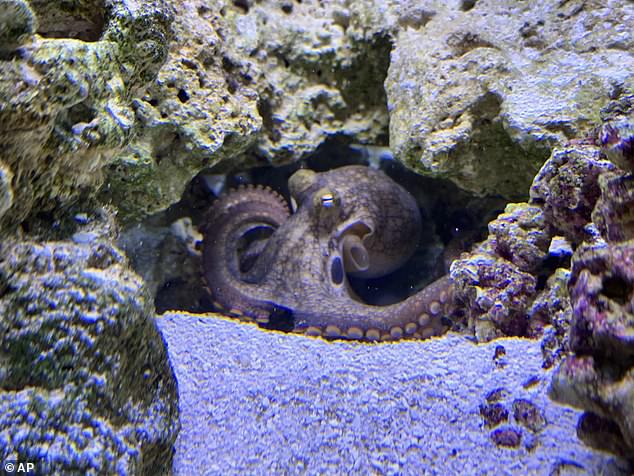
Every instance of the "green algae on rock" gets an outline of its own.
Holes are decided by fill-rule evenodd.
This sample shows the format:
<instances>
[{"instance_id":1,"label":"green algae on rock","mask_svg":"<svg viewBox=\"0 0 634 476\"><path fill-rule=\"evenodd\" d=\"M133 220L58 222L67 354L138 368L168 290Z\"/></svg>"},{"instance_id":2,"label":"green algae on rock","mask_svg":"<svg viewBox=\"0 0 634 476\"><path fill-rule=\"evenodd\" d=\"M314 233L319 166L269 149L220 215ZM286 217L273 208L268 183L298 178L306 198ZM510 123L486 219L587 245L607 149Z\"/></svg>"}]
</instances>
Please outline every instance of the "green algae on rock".
<instances>
[{"instance_id":1,"label":"green algae on rock","mask_svg":"<svg viewBox=\"0 0 634 476\"><path fill-rule=\"evenodd\" d=\"M357 36L362 26L344 27L346 15L344 7L306 2L280 6L278 2L259 2L255 4L217 1L207 6L177 8L173 27L175 35L170 57L161 70L155 83L133 103L140 123L137 137L126 151L108 168L108 179L102 193L120 208L122 221L132 221L164 209L178 201L188 181L204 168L213 166L231 170L259 165L280 165L297 160L313 152L329 137L336 134L351 136L362 142L386 143L388 118L383 83L387 70L391 45L388 37L373 26L377 33L366 38Z\"/></svg>"},{"instance_id":2,"label":"green algae on rock","mask_svg":"<svg viewBox=\"0 0 634 476\"><path fill-rule=\"evenodd\" d=\"M19 0L0 0L0 57L7 57L12 53L20 46L31 40L37 27L37 21L34 14L27 2Z\"/></svg>"},{"instance_id":3,"label":"green algae on rock","mask_svg":"<svg viewBox=\"0 0 634 476\"><path fill-rule=\"evenodd\" d=\"M0 458L4 461L30 461L36 463L38 473L81 474L168 474L174 443L179 426L176 381L166 353L165 344L153 321L151 301L139 278L129 270L122 254L106 242L98 240L88 245L59 242L3 242L0 246L0 333L3 337L0 358Z\"/></svg>"},{"instance_id":4,"label":"green algae on rock","mask_svg":"<svg viewBox=\"0 0 634 476\"><path fill-rule=\"evenodd\" d=\"M50 38L38 35L50 34L46 27L50 23L48 15L53 15L62 7L59 2L33 2L33 12L41 29L8 58L0 59L0 141L2 147L0 158L12 176L11 191L14 197L11 206L0 220L0 229L9 229L29 215L33 210L46 211L75 198L83 190L94 190L103 180L101 169L119 153L132 136L136 120L130 97L152 79L166 56L169 37L169 14L162 1L157 0L135 8L122 1L108 3L103 31L98 41L80 41L73 33L63 38L64 25L58 24L59 31Z\"/></svg>"}]
</instances>

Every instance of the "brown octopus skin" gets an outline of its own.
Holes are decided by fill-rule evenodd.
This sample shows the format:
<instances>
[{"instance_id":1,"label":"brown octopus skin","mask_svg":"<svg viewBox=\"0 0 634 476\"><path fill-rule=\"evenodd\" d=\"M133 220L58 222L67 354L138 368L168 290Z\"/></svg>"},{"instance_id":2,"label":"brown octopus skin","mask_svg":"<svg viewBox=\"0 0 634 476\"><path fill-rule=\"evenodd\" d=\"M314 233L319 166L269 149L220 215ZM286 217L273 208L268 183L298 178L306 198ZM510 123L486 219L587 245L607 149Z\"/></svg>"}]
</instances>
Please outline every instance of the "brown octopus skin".
<instances>
[{"instance_id":1,"label":"brown octopus skin","mask_svg":"<svg viewBox=\"0 0 634 476\"><path fill-rule=\"evenodd\" d=\"M402 338L424 338L440 333L444 329L441 318L452 310L452 287L448 277L443 277L401 302L386 306L370 306L358 300L350 288L344 271L350 272L352 260L344 250L346 242L360 243L358 249L369 259L367 270L354 269L356 275L376 276L390 272L407 260L417 245L421 226L418 208L410 194L383 173L363 166L348 166L322 173L300 170L289 179L289 189L299 208L290 217L282 197L267 189L250 187L232 191L217 200L209 211L204 228L203 259L204 275L217 307L236 317L265 323L274 310L280 308L292 312L296 331L309 335L364 340L394 340ZM238 247L241 238L259 227L274 230L250 269L241 269Z\"/></svg>"}]
</instances>

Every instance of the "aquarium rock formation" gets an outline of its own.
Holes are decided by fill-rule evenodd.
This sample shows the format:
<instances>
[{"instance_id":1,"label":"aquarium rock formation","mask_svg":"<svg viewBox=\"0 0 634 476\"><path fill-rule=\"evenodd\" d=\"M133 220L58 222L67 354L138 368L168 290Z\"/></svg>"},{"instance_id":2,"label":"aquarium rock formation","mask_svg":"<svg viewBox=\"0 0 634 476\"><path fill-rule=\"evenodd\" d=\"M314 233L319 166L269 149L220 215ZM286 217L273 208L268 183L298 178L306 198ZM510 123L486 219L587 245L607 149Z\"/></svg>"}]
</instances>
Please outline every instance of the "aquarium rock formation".
<instances>
[{"instance_id":1,"label":"aquarium rock formation","mask_svg":"<svg viewBox=\"0 0 634 476\"><path fill-rule=\"evenodd\" d=\"M634 276L634 242L628 241L608 245L601 243L586 245L576 252L569 286L573 310L570 332L570 346L575 355L566 358L553 378L551 394L554 399L588 411L580 421L578 429L580 438L592 446L614 452L630 458L634 457L634 410L631 403L634 398L634 380L632 362L634 354L634 344L632 339L634 316L633 302Z\"/></svg>"},{"instance_id":2,"label":"aquarium rock formation","mask_svg":"<svg viewBox=\"0 0 634 476\"><path fill-rule=\"evenodd\" d=\"M543 366L552 367L571 351L553 379L552 394L559 400L587 409L580 431L622 455L632 457L632 328L633 184L631 96L634 85L634 3L624 0L601 2L547 0L538 6L512 0L386 1L155 0L0 0L0 419L0 450L5 461L41 461L40 473L104 473L161 474L169 471L178 425L178 391L163 338L156 328L150 294L161 294L176 268L187 270L186 282L201 282L197 222L178 214L179 201L195 177L296 162L312 155L328 141L392 148L393 157L419 173L450 180L473 195L495 194L514 201L489 226L489 238L453 263L449 277L428 291L423 302L433 315L447 297L456 297L466 316L454 325L482 342L506 335L542 336ZM515 378L516 404L497 400L513 427L501 421L485 438L502 447L533 451L531 435L551 432L548 413L527 403L531 393ZM281 336L214 319L207 330L219 328L238 368L259 349L283 342L293 364L303 365L301 350L319 348L335 363L325 343L298 336ZM472 346L454 335L464 349L496 349L485 369L502 369L510 363L502 345ZM411 329L427 329L424 313L414 322L383 329L377 338L400 338ZM145 249L129 261L113 243L119 226L139 228L122 240L127 249ZM92 226L93 211L107 203L118 213L106 214L107 230ZM252 340L251 354L235 350L227 335L240 335ZM430 379L440 376L432 351L422 361ZM344 330L319 323L310 333L335 337ZM130 270L129 262L147 264L147 283ZM182 337L177 317L162 322L173 336ZM396 378L385 399L390 400L406 384ZM185 316L195 336L201 318ZM477 403L466 408L481 426ZM514 359L534 343L517 343ZM140 223L165 211L165 221ZM396 365L382 370L392 377L401 375ZM357 326L345 329L346 337L358 338ZM375 329L363 329L363 336L377 340ZM418 428L408 428L423 441L429 437ZM263 383L279 374L269 366ZM406 346L435 346L435 340ZM441 318L433 333L449 324Z\"/></svg>"},{"instance_id":3,"label":"aquarium rock formation","mask_svg":"<svg viewBox=\"0 0 634 476\"><path fill-rule=\"evenodd\" d=\"M596 120L604 98L632 87L633 39L627 22L634 22L634 8L630 2L617 2L601 6L584 2L546 2L536 6L510 1L449 2L445 8L420 8L418 25L401 20L402 29L396 34L386 86L390 111L390 144L397 156L420 171L447 176L464 188L482 193L501 193L510 198L522 196L552 147L582 134ZM415 7L399 9L404 16Z\"/></svg>"},{"instance_id":4,"label":"aquarium rock formation","mask_svg":"<svg viewBox=\"0 0 634 476\"><path fill-rule=\"evenodd\" d=\"M555 149L537 174L530 188L530 199L529 203L509 204L506 211L489 224L489 236L486 240L454 262L451 269L451 276L457 287L457 296L466 306L468 325L480 342L502 335L538 335L549 320L543 306L569 313L559 300L567 295L551 287L562 288L552 280L538 294L538 280L547 280L559 267L562 274L567 267L574 248L587 240L593 240L600 231L592 221L602 209L605 214L613 213L613 205L599 206L599 202L620 200L623 195L612 196L601 192L616 180L607 181L616 167L605 158L599 147L591 140L570 143L563 147ZM532 306L538 300L539 306Z\"/></svg>"},{"instance_id":5,"label":"aquarium rock formation","mask_svg":"<svg viewBox=\"0 0 634 476\"><path fill-rule=\"evenodd\" d=\"M3 341L0 353L0 459L4 462L33 462L39 474L168 474L174 442L179 428L177 386L162 337L154 324L152 303L141 280L130 270L122 253L102 239L90 243L15 241L0 242L0 335Z\"/></svg>"},{"instance_id":6,"label":"aquarium rock formation","mask_svg":"<svg viewBox=\"0 0 634 476\"><path fill-rule=\"evenodd\" d=\"M634 166L634 126L634 96L625 96L609 104L602 112L603 122L598 131L597 140L606 156L629 173L616 169L603 173L597 180L598 195L591 216L596 228L593 236L580 245L573 255L571 276L568 285L573 314L570 325L569 344L574 354L566 358L553 378L550 392L554 399L586 410L578 425L579 436L590 445L622 455L630 459L634 457L634 383L632 359L634 355L634 239L634 183L631 176Z\"/></svg>"},{"instance_id":7,"label":"aquarium rock formation","mask_svg":"<svg viewBox=\"0 0 634 476\"><path fill-rule=\"evenodd\" d=\"M104 181L103 170L123 149L136 129L135 107L131 99L154 79L167 54L170 18L169 10L161 0L136 4L123 1L78 1L71 12L63 1L39 1L3 0L0 5L0 130L0 232L11 229L32 213L52 210L73 200L83 191L93 194Z\"/></svg>"},{"instance_id":8,"label":"aquarium rock formation","mask_svg":"<svg viewBox=\"0 0 634 476\"><path fill-rule=\"evenodd\" d=\"M634 7L625 0L598 7L579 1L562 3L550 0L537 9L511 0L389 3L370 1L353 3L217 1L205 5L179 0L175 4L174 38L169 59L150 88L134 101L138 135L109 168L106 196L116 202L124 218L134 219L163 209L178 200L187 181L205 167L233 170L258 165L281 165L312 154L326 138L336 135L367 144L390 145L397 158L418 172L451 179L465 189L479 194L496 193L511 199L524 200L532 178L553 149L582 134L599 120L599 111L607 99L634 85L631 31L625 25L634 21Z\"/></svg>"}]
</instances>

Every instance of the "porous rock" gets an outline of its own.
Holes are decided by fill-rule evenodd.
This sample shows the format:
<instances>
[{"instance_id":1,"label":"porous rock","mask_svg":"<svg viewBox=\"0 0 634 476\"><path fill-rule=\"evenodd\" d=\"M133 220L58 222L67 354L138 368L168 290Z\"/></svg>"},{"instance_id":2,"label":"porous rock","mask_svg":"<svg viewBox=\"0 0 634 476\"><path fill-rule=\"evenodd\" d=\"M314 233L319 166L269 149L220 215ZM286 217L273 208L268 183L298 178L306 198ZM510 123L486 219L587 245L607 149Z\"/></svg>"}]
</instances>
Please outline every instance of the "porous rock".
<instances>
[{"instance_id":1,"label":"porous rock","mask_svg":"<svg viewBox=\"0 0 634 476\"><path fill-rule=\"evenodd\" d=\"M568 335L572 314L572 310L567 286L570 274L569 268L557 268L553 274L549 276L543 289L537 295L528 310L529 321L527 335L534 338L540 338L543 357L543 368L549 368L562 360L563 356L567 355L570 351Z\"/></svg>"},{"instance_id":2,"label":"porous rock","mask_svg":"<svg viewBox=\"0 0 634 476\"><path fill-rule=\"evenodd\" d=\"M632 365L634 354L634 255L634 240L611 244L601 243L581 246L575 253L569 287L573 312L570 334L570 348L576 354L564 359L553 379L550 392L553 398L561 402L581 408L605 420L612 421L611 425L588 424L594 418L590 415L586 425L580 425L580 432L592 433L594 430L611 433L613 441L622 441L621 447L611 444L611 448L630 458L634 455L634 414L631 403L634 398L634 369ZM590 442L599 442L596 436L586 435L583 440Z\"/></svg>"},{"instance_id":3,"label":"porous rock","mask_svg":"<svg viewBox=\"0 0 634 476\"><path fill-rule=\"evenodd\" d=\"M20 0L2 0L0 3L0 56L7 56L17 48L30 40L34 34L37 27L37 22L34 14L27 2Z\"/></svg>"},{"instance_id":4,"label":"porous rock","mask_svg":"<svg viewBox=\"0 0 634 476\"><path fill-rule=\"evenodd\" d=\"M548 226L555 232L561 233L573 243L578 243L588 238L585 228L588 223L592 221L591 215L597 200L601 194L598 181L600 175L616 168L602 156L598 147L590 145L569 145L554 150L551 156L544 164L536 176L530 188L530 202L543 208Z\"/></svg>"},{"instance_id":5,"label":"porous rock","mask_svg":"<svg viewBox=\"0 0 634 476\"><path fill-rule=\"evenodd\" d=\"M148 91L134 103L141 126L139 136L109 169L107 196L118 204L124 219L130 220L162 210L179 199L188 181L204 167L218 166L218 170L244 168L255 165L281 165L307 156L332 135L346 135L367 143L386 143L388 118L383 84L389 63L390 41L382 25L365 23L353 28L350 10L342 3L304 2L235 2L220 0L202 3L190 0L175 1L174 41L169 59Z\"/></svg>"},{"instance_id":6,"label":"porous rock","mask_svg":"<svg viewBox=\"0 0 634 476\"><path fill-rule=\"evenodd\" d=\"M490 255L474 252L468 256L455 261L451 266L451 277L455 285L458 298L465 306L468 327L475 335L478 341L485 342L504 335L523 335L526 330L527 321L526 310L528 304L535 293L536 280L532 275L523 272L507 261Z\"/></svg>"},{"instance_id":7,"label":"porous rock","mask_svg":"<svg viewBox=\"0 0 634 476\"><path fill-rule=\"evenodd\" d=\"M478 341L487 341L502 335L525 335L528 328L528 307L536 295L537 278L535 274L541 263L547 255L550 236L544 224L544 215L540 208L524 203L508 205L503 213L489 224L490 237L473 250L452 263L450 270L451 278L455 285L457 298L465 307L468 327L474 332Z\"/></svg>"},{"instance_id":8,"label":"porous rock","mask_svg":"<svg viewBox=\"0 0 634 476\"><path fill-rule=\"evenodd\" d=\"M604 238L609 242L619 242L634 239L634 177L630 174L626 175L615 172L601 175L598 180L598 184L601 194L592 213L592 219Z\"/></svg>"},{"instance_id":9,"label":"porous rock","mask_svg":"<svg viewBox=\"0 0 634 476\"><path fill-rule=\"evenodd\" d=\"M601 111L601 119L602 123L596 132L595 140L601 147L606 156L615 164L625 171L634 172L634 94L623 94L609 103Z\"/></svg>"},{"instance_id":10,"label":"porous rock","mask_svg":"<svg viewBox=\"0 0 634 476\"><path fill-rule=\"evenodd\" d=\"M163 341L153 320L151 302L139 278L128 269L125 259L119 251L104 241L81 245L65 242L5 242L0 245L0 443L0 460L35 463L38 474L167 474L170 469L174 441L179 427L176 383Z\"/></svg>"},{"instance_id":11,"label":"porous rock","mask_svg":"<svg viewBox=\"0 0 634 476\"><path fill-rule=\"evenodd\" d=\"M70 11L66 1L34 1L30 3L12 2L33 17L32 21L23 20L25 33L17 36L14 43L20 43L20 49L6 47L9 51L0 57L0 160L11 176L12 204L0 220L0 229L9 230L35 210L39 212L49 211L76 198L83 189L93 192L103 181L102 167L110 162L129 140L135 125L135 112L130 98L154 77L167 54L170 14L162 0L134 3L121 0L74 2Z\"/></svg>"},{"instance_id":12,"label":"porous rock","mask_svg":"<svg viewBox=\"0 0 634 476\"><path fill-rule=\"evenodd\" d=\"M634 37L630 26L634 20L634 4L625 0L603 3L577 0L565 2L550 0L537 5L507 0L483 0L476 2L428 2L426 21L416 25L407 21L395 35L386 87L390 114L390 144L397 156L418 171L448 177L464 188L479 193L500 193L510 198L524 197L533 177L553 146L562 145L571 138L580 137L598 123L600 109L611 96L634 86ZM399 11L407 11L407 4L399 4Z\"/></svg>"}]
</instances>

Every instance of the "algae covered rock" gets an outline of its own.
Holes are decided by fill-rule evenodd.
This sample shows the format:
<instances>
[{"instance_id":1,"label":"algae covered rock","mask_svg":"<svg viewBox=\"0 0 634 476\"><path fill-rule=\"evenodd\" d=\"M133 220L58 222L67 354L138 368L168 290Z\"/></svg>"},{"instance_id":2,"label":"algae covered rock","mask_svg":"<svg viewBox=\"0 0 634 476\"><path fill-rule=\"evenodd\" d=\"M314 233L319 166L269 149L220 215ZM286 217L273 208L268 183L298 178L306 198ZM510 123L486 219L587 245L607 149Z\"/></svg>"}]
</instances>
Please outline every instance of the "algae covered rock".
<instances>
[{"instance_id":1,"label":"algae covered rock","mask_svg":"<svg viewBox=\"0 0 634 476\"><path fill-rule=\"evenodd\" d=\"M11 207L13 200L13 194L11 185L12 175L6 166L4 166L0 161L0 217Z\"/></svg>"},{"instance_id":2,"label":"algae covered rock","mask_svg":"<svg viewBox=\"0 0 634 476\"><path fill-rule=\"evenodd\" d=\"M631 174L627 175L614 173L600 175L598 182L601 194L592 213L592 220L608 242L619 242L634 239L634 178Z\"/></svg>"},{"instance_id":3,"label":"algae covered rock","mask_svg":"<svg viewBox=\"0 0 634 476\"><path fill-rule=\"evenodd\" d=\"M632 363L634 352L634 240L620 243L584 245L575 253L569 287L573 312L570 334L570 346L575 355L568 357L558 369L551 384L551 395L555 400L584 409L588 412L579 425L580 437L594 446L616 452L630 458L634 456L634 413L632 405L634 398L634 370Z\"/></svg>"},{"instance_id":4,"label":"algae covered rock","mask_svg":"<svg viewBox=\"0 0 634 476\"><path fill-rule=\"evenodd\" d=\"M610 160L625 171L634 171L634 95L625 95L611 102L601 110L601 117L602 123L597 133L596 141Z\"/></svg>"},{"instance_id":5,"label":"algae covered rock","mask_svg":"<svg viewBox=\"0 0 634 476\"><path fill-rule=\"evenodd\" d=\"M591 214L601 193L598 179L602 174L616 169L611 162L605 160L597 146L587 145L570 145L556 149L537 174L530 189L530 195L531 203L542 206L549 226L555 231L563 234L574 243L579 243L588 237L585 227L592 221Z\"/></svg>"},{"instance_id":6,"label":"algae covered rock","mask_svg":"<svg viewBox=\"0 0 634 476\"><path fill-rule=\"evenodd\" d=\"M630 26L634 21L634 4L624 0L609 3L549 0L538 5L510 0L487 0L475 2L430 3L426 20L417 26L409 25L396 33L386 85L390 114L390 144L396 156L418 171L449 178L465 189L480 193L500 193L509 198L524 197L533 177L553 147L581 135L599 121L599 110L611 96L634 87L634 35Z\"/></svg>"},{"instance_id":7,"label":"algae covered rock","mask_svg":"<svg viewBox=\"0 0 634 476\"><path fill-rule=\"evenodd\" d=\"M478 341L487 341L503 335L525 335L529 325L528 307L536 294L537 279L536 274L542 262L548 254L548 247L551 237L545 225L544 216L541 208L524 203L508 205L504 212L489 224L489 238L473 250L452 263L450 272L452 280L455 284L457 298L464 303L469 327L475 334Z\"/></svg>"},{"instance_id":8,"label":"algae covered rock","mask_svg":"<svg viewBox=\"0 0 634 476\"><path fill-rule=\"evenodd\" d=\"M3 242L0 247L0 458L4 461L34 462L38 474L167 474L171 464L173 446L179 426L176 382L167 355L164 342L153 321L151 302L139 278L129 270L122 254L106 242L97 240L89 246L63 242Z\"/></svg>"},{"instance_id":9,"label":"algae covered rock","mask_svg":"<svg viewBox=\"0 0 634 476\"><path fill-rule=\"evenodd\" d=\"M388 117L383 83L389 63L390 42L384 26L377 23L353 26L350 11L344 5L315 2L235 2L216 0L196 7L190 1L175 1L174 40L169 58L154 83L134 104L139 122L138 138L109 167L104 195L121 209L121 218L129 221L157 212L178 201L186 185L201 169L214 166L227 170L267 165L281 165L303 158L312 153L329 137L336 135L352 137L361 142L386 144ZM359 32L370 30L365 37Z\"/></svg>"},{"instance_id":10,"label":"algae covered rock","mask_svg":"<svg viewBox=\"0 0 634 476\"><path fill-rule=\"evenodd\" d=\"M9 193L13 196L12 204L0 220L0 229L9 229L29 215L35 209L42 213L75 199L83 190L93 193L103 180L102 168L120 152L133 134L136 118L131 98L136 91L150 83L167 54L170 17L169 10L161 0L151 2L133 3L123 1L101 2L51 2L33 1L27 11L35 17L24 29L30 34L19 35L20 48L0 57L0 161L7 174L12 176ZM29 5L22 2L12 2L23 7Z\"/></svg>"},{"instance_id":11,"label":"algae covered rock","mask_svg":"<svg viewBox=\"0 0 634 476\"><path fill-rule=\"evenodd\" d=\"M550 368L561 361L570 351L569 338L570 323L572 318L572 309L567 287L570 275L570 270L565 268L558 268L547 280L544 288L538 294L528 310L529 322L528 336L541 339L541 347L544 360L543 367Z\"/></svg>"},{"instance_id":12,"label":"algae covered rock","mask_svg":"<svg viewBox=\"0 0 634 476\"><path fill-rule=\"evenodd\" d=\"M0 3L0 56L8 55L21 45L30 40L35 33L37 26L37 21L28 3L22 0L2 0Z\"/></svg>"}]
</instances>

